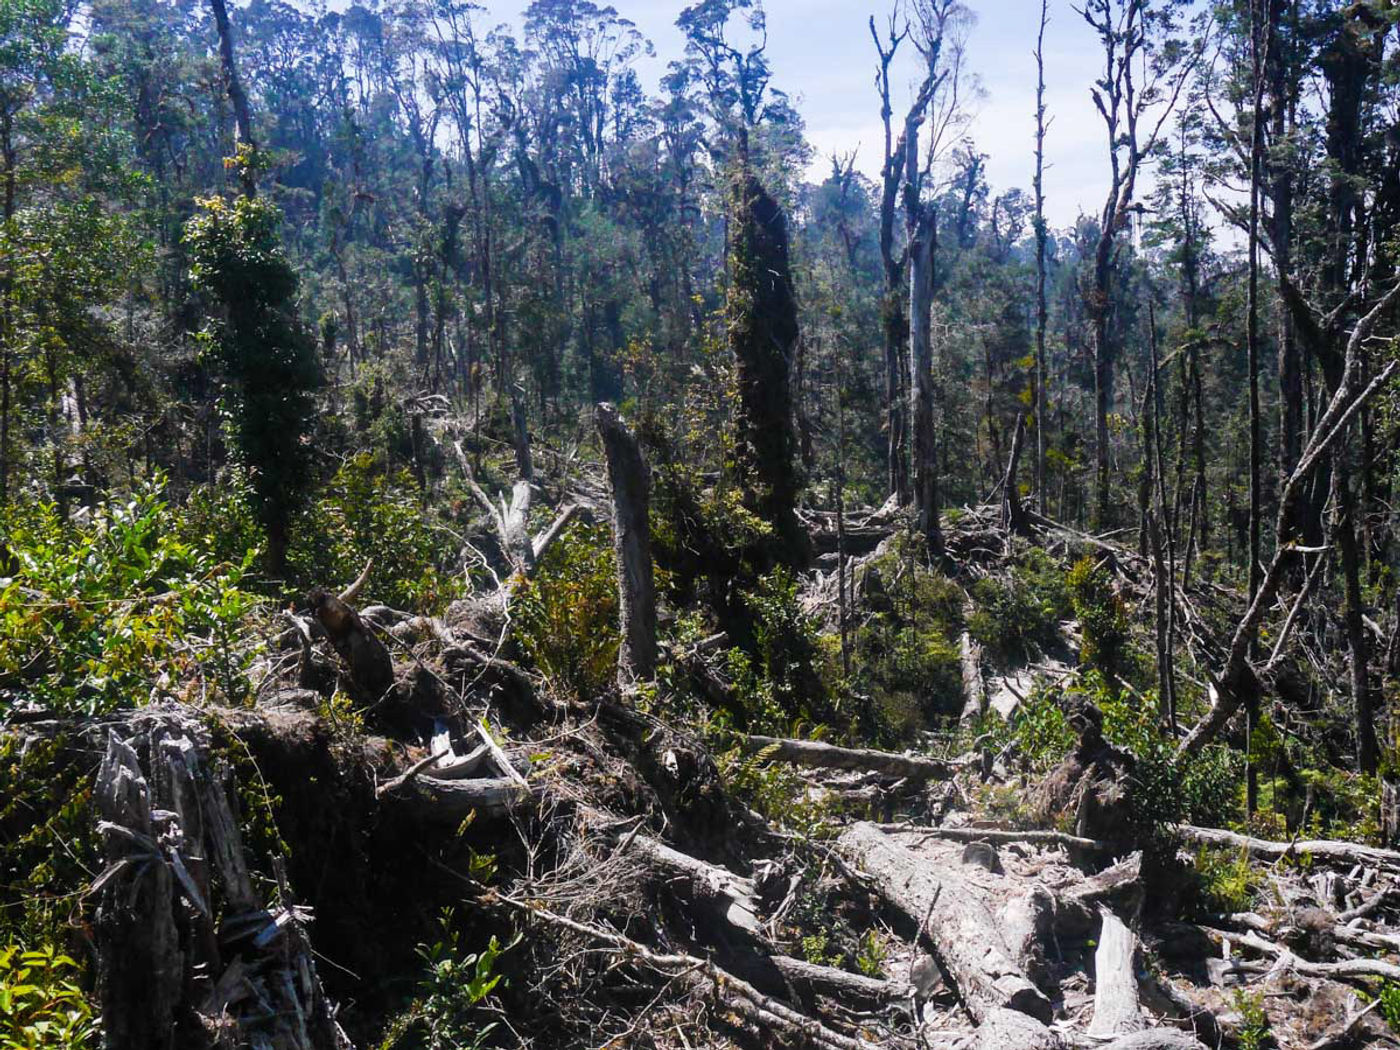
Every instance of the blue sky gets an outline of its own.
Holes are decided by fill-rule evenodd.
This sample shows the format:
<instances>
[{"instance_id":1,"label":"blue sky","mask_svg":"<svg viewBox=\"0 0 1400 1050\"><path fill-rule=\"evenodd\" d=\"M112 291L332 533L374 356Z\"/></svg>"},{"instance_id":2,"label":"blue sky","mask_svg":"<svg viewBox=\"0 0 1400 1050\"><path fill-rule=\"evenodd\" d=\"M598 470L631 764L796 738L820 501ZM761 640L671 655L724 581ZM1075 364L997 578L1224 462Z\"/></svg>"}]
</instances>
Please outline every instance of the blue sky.
<instances>
[{"instance_id":1,"label":"blue sky","mask_svg":"<svg viewBox=\"0 0 1400 1050\"><path fill-rule=\"evenodd\" d=\"M765 0L774 85L793 96L807 123L808 137L818 152L813 178L825 176L831 151L858 150L858 168L873 176L878 169L882 136L873 79L875 53L866 22L872 12L888 12L887 0L874 5L868 0ZM978 19L968 42L968 67L979 76L986 96L975 103L971 133L979 149L988 155L988 179L995 192L1015 186L1030 190L1032 166L1035 69L1033 56L1040 0L968 0ZM1053 226L1071 225L1080 212L1097 213L1106 189L1106 145L1102 124L1087 93L1101 58L1092 32L1067 0L1050 0L1051 19L1046 38L1047 105L1053 122L1047 138L1046 209ZM609 0L656 46L657 58L640 63L644 81L652 88L668 60L681 56L684 41L674 23L686 0ZM484 0L486 23L506 22L518 29L527 0ZM914 68L895 64L895 108L908 99Z\"/></svg>"}]
</instances>

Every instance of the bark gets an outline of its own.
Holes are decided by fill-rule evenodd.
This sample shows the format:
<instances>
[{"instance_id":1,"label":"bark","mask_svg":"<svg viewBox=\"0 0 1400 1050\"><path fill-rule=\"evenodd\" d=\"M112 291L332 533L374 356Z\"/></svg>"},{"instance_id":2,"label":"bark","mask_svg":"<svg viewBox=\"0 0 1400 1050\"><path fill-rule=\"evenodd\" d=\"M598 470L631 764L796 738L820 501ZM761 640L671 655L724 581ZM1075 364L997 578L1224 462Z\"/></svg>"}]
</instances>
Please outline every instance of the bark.
<instances>
[{"instance_id":1,"label":"bark","mask_svg":"<svg viewBox=\"0 0 1400 1050\"><path fill-rule=\"evenodd\" d=\"M1019 488L1018 475L1025 435L1026 423L1024 414L1018 414L1017 422L1008 463L1002 484L1003 490L1002 523L1008 537L1008 544L1012 535L1026 536L1029 532L1029 527L1022 503Z\"/></svg>"},{"instance_id":2,"label":"bark","mask_svg":"<svg viewBox=\"0 0 1400 1050\"><path fill-rule=\"evenodd\" d=\"M1093 1019L1087 1033L1092 1037L1110 1037L1135 1032L1143 1027L1135 967L1137 938L1121 919L1106 908L1100 908L1102 923L1095 956L1094 1000Z\"/></svg>"},{"instance_id":3,"label":"bark","mask_svg":"<svg viewBox=\"0 0 1400 1050\"><path fill-rule=\"evenodd\" d=\"M849 855L858 858L884 898L915 922L933 942L968 1011L981 1023L1003 1008L1020 1012L1046 1024L1053 1014L1050 1002L1029 978L1004 941L991 897L972 880L967 870L928 862L927 858L905 849L873 824L856 823L845 830L837 842Z\"/></svg>"},{"instance_id":4,"label":"bark","mask_svg":"<svg viewBox=\"0 0 1400 1050\"><path fill-rule=\"evenodd\" d=\"M596 409L595 418L606 456L614 509L614 540L619 594L621 638L618 662L618 681L624 691L655 677L657 654L656 631L656 607L649 520L651 482L649 469L638 442L612 405L601 402Z\"/></svg>"},{"instance_id":5,"label":"bark","mask_svg":"<svg viewBox=\"0 0 1400 1050\"><path fill-rule=\"evenodd\" d=\"M773 541L765 545L766 561L795 568L805 566L810 557L810 545L795 513L801 478L794 459L793 407L790 379L792 356L799 334L797 307L793 292L786 218L777 202L765 191L745 159L732 181L728 261L730 286L727 304L728 343L736 364L739 388L737 461L748 507L774 526Z\"/></svg>"},{"instance_id":6,"label":"bark","mask_svg":"<svg viewBox=\"0 0 1400 1050\"><path fill-rule=\"evenodd\" d=\"M937 219L936 209L917 200L917 189L907 185L910 179L917 188L918 138L916 126L909 131L907 145L906 206L909 241L909 416L912 421L912 484L916 526L934 559L943 557L943 540L941 528L934 384L931 333L933 289L933 272Z\"/></svg>"},{"instance_id":7,"label":"bark","mask_svg":"<svg viewBox=\"0 0 1400 1050\"><path fill-rule=\"evenodd\" d=\"M1048 16L1048 0L1042 0L1035 56L1037 68L1035 172L1033 178L1035 205L1034 230L1036 249L1036 305L1034 419L1035 431L1035 493L1040 511L1048 512L1046 485L1046 429L1048 421L1048 384L1046 346L1048 315L1046 289L1048 228L1044 213L1044 148L1046 129L1044 62L1044 39Z\"/></svg>"},{"instance_id":8,"label":"bark","mask_svg":"<svg viewBox=\"0 0 1400 1050\"><path fill-rule=\"evenodd\" d=\"M1252 837L1229 831L1177 824L1176 830L1183 838L1199 844L1236 850L1244 850L1264 860L1275 861L1288 857L1307 856L1333 864L1358 865L1381 868L1390 871L1400 871L1400 851L1391 850L1334 840L1302 840L1294 842L1277 842Z\"/></svg>"},{"instance_id":9,"label":"bark","mask_svg":"<svg viewBox=\"0 0 1400 1050\"><path fill-rule=\"evenodd\" d=\"M218 32L220 56L224 74L226 90L234 111L236 131L236 145L245 146L251 151L256 150L248 101L237 71L233 45L232 32L224 0L209 0ZM240 178L245 196L256 197L256 172L250 155L240 169Z\"/></svg>"},{"instance_id":10,"label":"bark","mask_svg":"<svg viewBox=\"0 0 1400 1050\"><path fill-rule=\"evenodd\" d=\"M741 744L749 753L762 753L765 758L810 767L834 769L865 770L918 779L947 779L958 769L955 764L934 759L865 749L851 749L813 741L750 735Z\"/></svg>"},{"instance_id":11,"label":"bark","mask_svg":"<svg viewBox=\"0 0 1400 1050\"><path fill-rule=\"evenodd\" d=\"M897 825L877 825L884 830L922 835L926 838L963 842L1002 843L1023 843L1046 846L1057 846L1105 853L1110 847L1108 843L1050 830L1012 830L973 828L928 828Z\"/></svg>"},{"instance_id":12,"label":"bark","mask_svg":"<svg viewBox=\"0 0 1400 1050\"><path fill-rule=\"evenodd\" d=\"M1062 1038L1040 1021L1022 1012L1005 1008L996 1008L989 1013L978 1028L974 1045L975 1050L1065 1050L1066 1045Z\"/></svg>"},{"instance_id":13,"label":"bark","mask_svg":"<svg viewBox=\"0 0 1400 1050\"><path fill-rule=\"evenodd\" d=\"M414 775L411 771L382 785L378 790L379 797L419 820L429 823L455 825L473 814L488 816L503 816L518 809L529 808L538 802L542 790L522 785L519 777L502 777L447 780L425 775Z\"/></svg>"},{"instance_id":14,"label":"bark","mask_svg":"<svg viewBox=\"0 0 1400 1050\"><path fill-rule=\"evenodd\" d=\"M336 596L318 588L308 596L308 602L339 656L345 661L351 686L350 692L361 706L372 706L381 702L394 686L394 670L391 656L384 644L353 607Z\"/></svg>"}]
</instances>

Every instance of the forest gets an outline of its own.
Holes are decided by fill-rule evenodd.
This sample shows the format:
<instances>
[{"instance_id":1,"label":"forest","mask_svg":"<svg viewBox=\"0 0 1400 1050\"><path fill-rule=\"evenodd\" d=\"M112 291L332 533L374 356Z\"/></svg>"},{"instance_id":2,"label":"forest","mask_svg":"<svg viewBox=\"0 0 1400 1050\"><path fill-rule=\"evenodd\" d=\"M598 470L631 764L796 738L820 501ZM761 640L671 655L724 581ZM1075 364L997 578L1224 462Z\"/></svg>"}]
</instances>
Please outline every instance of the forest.
<instances>
[{"instance_id":1,"label":"forest","mask_svg":"<svg viewBox=\"0 0 1400 1050\"><path fill-rule=\"evenodd\" d=\"M490 1048L918 1050L1332 1050L1400 1045L1400 3L1395 0L843 0L840 32L859 37L873 154L817 151L803 91L820 70L775 61L762 0L674 0L678 46L663 54L633 22L653 0L519 0L519 14L452 0L0 0L0 1050L484 1050ZM996 185L976 64L978 34L1008 16L1037 31L1027 54L998 55L1025 83L1019 188ZM1066 90L1092 105L1094 196L1053 199ZM1085 56L1071 85L1047 59L1069 34Z\"/></svg>"}]
</instances>

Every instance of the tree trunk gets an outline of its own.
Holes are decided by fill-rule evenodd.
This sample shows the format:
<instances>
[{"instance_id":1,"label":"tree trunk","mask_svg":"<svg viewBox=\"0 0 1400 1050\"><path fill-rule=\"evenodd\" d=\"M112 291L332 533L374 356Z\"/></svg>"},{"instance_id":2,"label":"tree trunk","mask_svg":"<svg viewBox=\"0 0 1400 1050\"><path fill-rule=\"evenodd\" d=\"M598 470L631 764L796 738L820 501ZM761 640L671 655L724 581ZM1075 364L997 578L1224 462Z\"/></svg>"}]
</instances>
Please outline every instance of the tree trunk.
<instances>
[{"instance_id":1,"label":"tree trunk","mask_svg":"<svg viewBox=\"0 0 1400 1050\"><path fill-rule=\"evenodd\" d=\"M1003 1008L1018 1011L1043 1024L1050 1021L1053 1006L1028 977L1002 939L1001 924L993 908L993 898L973 883L969 869L930 863L927 857L910 851L871 823L857 823L844 830L838 842L849 854L858 858L885 898L921 926L921 931L933 941L970 1014L981 1023Z\"/></svg>"},{"instance_id":2,"label":"tree trunk","mask_svg":"<svg viewBox=\"0 0 1400 1050\"><path fill-rule=\"evenodd\" d=\"M248 101L238 74L235 60L231 27L224 0L209 0L214 17L219 38L220 56L225 78L226 91L234 110L237 146L246 146L249 152L256 150ZM239 174L245 197L256 197L256 169L253 156L240 158Z\"/></svg>"},{"instance_id":3,"label":"tree trunk","mask_svg":"<svg viewBox=\"0 0 1400 1050\"><path fill-rule=\"evenodd\" d=\"M764 561L796 568L806 565L810 557L809 540L795 513L801 478L794 460L793 410L790 373L793 350L799 337L797 309L792 287L787 223L779 205L763 188L744 158L732 181L729 257L728 340L737 367L739 392L737 461L748 507L774 526L774 540L766 545Z\"/></svg>"},{"instance_id":4,"label":"tree trunk","mask_svg":"<svg viewBox=\"0 0 1400 1050\"><path fill-rule=\"evenodd\" d=\"M606 456L614 510L614 546L617 564L622 642L619 652L618 683L625 691L656 676L656 607L649 521L650 471L636 439L613 406L605 402L596 406L595 419Z\"/></svg>"}]
</instances>

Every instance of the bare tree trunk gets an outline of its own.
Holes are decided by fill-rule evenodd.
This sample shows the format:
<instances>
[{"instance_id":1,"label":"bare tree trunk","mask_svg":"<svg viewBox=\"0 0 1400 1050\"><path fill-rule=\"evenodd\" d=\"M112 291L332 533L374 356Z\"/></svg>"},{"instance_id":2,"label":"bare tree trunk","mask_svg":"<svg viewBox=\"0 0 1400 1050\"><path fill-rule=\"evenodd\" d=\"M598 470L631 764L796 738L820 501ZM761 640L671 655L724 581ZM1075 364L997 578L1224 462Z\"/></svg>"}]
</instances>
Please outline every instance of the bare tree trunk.
<instances>
[{"instance_id":1,"label":"bare tree trunk","mask_svg":"<svg viewBox=\"0 0 1400 1050\"><path fill-rule=\"evenodd\" d=\"M1046 126L1044 63L1044 38L1048 17L1048 0L1042 0L1039 30L1035 54L1037 69L1035 173L1033 182L1035 199L1034 229L1036 244L1036 305L1034 418L1035 424L1035 491L1040 512L1049 513L1045 487L1046 426L1048 421L1047 367L1046 362L1046 334L1048 314L1046 294L1048 230L1044 213L1044 149Z\"/></svg>"},{"instance_id":2,"label":"bare tree trunk","mask_svg":"<svg viewBox=\"0 0 1400 1050\"><path fill-rule=\"evenodd\" d=\"M231 26L224 0L209 0L215 21L219 38L220 55L225 78L227 94L233 107L236 125L236 145L247 147L250 152L257 148L253 133L249 105L237 71L234 54ZM250 198L256 196L256 171L252 156L245 158L238 168L244 195Z\"/></svg>"},{"instance_id":3,"label":"bare tree trunk","mask_svg":"<svg viewBox=\"0 0 1400 1050\"><path fill-rule=\"evenodd\" d=\"M933 289L933 260L936 235L936 212L915 201L910 222L910 260L909 271L910 337L909 347L910 397L909 414L912 420L912 466L914 501L917 528L926 541L929 553L936 559L943 556L938 479L934 382L930 331ZM917 164L917 142L910 146L911 163Z\"/></svg>"},{"instance_id":4,"label":"bare tree trunk","mask_svg":"<svg viewBox=\"0 0 1400 1050\"><path fill-rule=\"evenodd\" d=\"M602 402L595 409L595 419L606 456L614 506L614 543L617 565L622 639L618 665L619 685L625 690L656 677L656 609L649 521L650 471L637 441L613 406Z\"/></svg>"}]
</instances>

